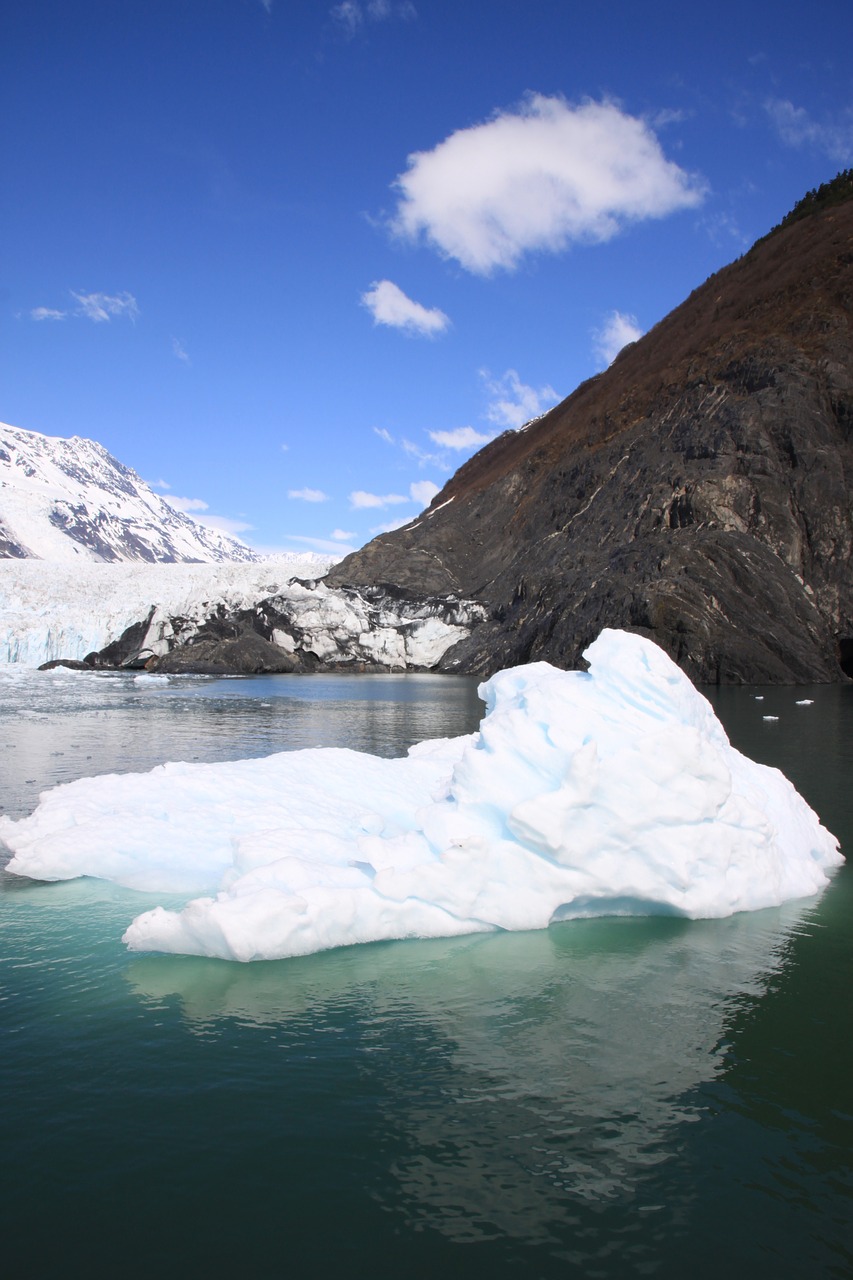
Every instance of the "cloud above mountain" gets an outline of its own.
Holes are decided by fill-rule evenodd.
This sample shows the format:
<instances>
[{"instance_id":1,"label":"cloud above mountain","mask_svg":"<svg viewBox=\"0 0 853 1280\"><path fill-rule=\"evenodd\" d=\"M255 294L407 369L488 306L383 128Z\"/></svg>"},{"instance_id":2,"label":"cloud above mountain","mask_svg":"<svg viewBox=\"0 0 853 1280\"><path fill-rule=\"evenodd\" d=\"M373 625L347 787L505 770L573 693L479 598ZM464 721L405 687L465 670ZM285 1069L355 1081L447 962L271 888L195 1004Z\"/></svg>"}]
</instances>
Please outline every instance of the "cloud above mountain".
<instances>
[{"instance_id":1,"label":"cloud above mountain","mask_svg":"<svg viewBox=\"0 0 853 1280\"><path fill-rule=\"evenodd\" d=\"M438 308L427 308L410 298L392 281L385 279L374 283L361 297L361 303L371 312L375 324L388 326L421 336L436 336L446 330L450 324L448 316Z\"/></svg>"},{"instance_id":2,"label":"cloud above mountain","mask_svg":"<svg viewBox=\"0 0 853 1280\"><path fill-rule=\"evenodd\" d=\"M570 103L561 97L530 94L517 109L497 112L489 121L453 132L432 150L410 154L406 171L395 180L398 205L390 224L394 234L411 241L422 240L472 273L486 276L498 269L514 270L527 253L564 251L573 243L608 241L632 221L661 217L702 202L704 182L667 159L649 122L624 112L614 101Z\"/></svg>"}]
</instances>

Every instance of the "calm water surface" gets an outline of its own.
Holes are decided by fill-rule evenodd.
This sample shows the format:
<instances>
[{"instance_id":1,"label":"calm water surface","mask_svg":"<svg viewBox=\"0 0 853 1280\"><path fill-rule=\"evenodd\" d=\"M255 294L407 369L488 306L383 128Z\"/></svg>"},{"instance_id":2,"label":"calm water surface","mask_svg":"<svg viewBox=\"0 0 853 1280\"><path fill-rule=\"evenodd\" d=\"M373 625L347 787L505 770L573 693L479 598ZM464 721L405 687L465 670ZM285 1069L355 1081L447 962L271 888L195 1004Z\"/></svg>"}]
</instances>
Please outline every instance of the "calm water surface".
<instances>
[{"instance_id":1,"label":"calm water surface","mask_svg":"<svg viewBox=\"0 0 853 1280\"><path fill-rule=\"evenodd\" d=\"M60 1276L73 1266L90 1276L419 1277L494 1275L526 1277L853 1276L853 870L844 866L821 899L719 921L611 920L568 922L539 933L372 945L293 960L244 966L211 960L129 955L118 940L131 917L155 900L91 880L48 886L0 877L0 1019L4 1261L10 1275ZM43 787L86 774L150 767L168 759L222 760L316 745L348 746L393 756L418 739L470 732L481 715L473 681L434 677L262 677L243 681L20 673L0 669L0 802L13 817L30 811ZM853 688L717 690L712 698L737 747L788 772L847 850L853 849Z\"/></svg>"}]
</instances>

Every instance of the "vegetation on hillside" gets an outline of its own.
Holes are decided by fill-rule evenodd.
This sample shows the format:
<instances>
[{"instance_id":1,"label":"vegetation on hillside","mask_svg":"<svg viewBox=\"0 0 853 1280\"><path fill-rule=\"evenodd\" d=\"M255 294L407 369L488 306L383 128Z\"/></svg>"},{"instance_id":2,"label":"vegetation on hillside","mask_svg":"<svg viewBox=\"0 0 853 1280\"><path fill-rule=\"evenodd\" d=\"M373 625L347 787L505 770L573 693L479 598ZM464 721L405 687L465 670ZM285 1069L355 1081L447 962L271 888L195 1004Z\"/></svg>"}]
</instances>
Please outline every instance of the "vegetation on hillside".
<instances>
[{"instance_id":1,"label":"vegetation on hillside","mask_svg":"<svg viewBox=\"0 0 853 1280\"><path fill-rule=\"evenodd\" d=\"M839 172L833 179L807 192L782 221L756 243L761 243L780 230L810 215L841 204L853 197L853 169L848 168Z\"/></svg>"}]
</instances>

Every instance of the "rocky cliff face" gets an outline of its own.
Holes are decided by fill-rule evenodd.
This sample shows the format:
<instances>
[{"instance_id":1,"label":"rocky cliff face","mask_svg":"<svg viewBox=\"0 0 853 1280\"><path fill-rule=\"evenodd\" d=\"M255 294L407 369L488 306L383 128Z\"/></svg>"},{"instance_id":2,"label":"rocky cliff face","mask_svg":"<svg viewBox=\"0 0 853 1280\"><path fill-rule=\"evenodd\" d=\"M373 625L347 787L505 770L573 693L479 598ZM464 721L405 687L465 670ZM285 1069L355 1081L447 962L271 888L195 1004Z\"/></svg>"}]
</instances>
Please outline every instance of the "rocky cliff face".
<instances>
[{"instance_id":1,"label":"rocky cliff face","mask_svg":"<svg viewBox=\"0 0 853 1280\"><path fill-rule=\"evenodd\" d=\"M787 224L709 280L649 333L542 419L485 447L459 470L420 518L403 529L381 536L331 570L328 585L362 587L384 584L415 594L468 596L485 604L489 617L442 657L442 669L486 674L506 665L543 658L567 668L581 665L581 652L605 626L624 627L655 639L695 679L705 682L798 682L835 680L853 674L853 518L853 200Z\"/></svg>"}]
</instances>

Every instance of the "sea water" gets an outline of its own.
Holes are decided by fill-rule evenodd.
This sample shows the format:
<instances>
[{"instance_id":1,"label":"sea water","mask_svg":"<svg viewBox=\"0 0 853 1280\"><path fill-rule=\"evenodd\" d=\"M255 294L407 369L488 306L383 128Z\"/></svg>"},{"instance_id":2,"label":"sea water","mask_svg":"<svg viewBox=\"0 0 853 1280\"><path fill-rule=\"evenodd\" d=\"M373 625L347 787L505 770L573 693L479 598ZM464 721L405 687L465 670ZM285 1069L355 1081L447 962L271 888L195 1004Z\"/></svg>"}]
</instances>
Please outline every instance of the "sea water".
<instances>
[{"instance_id":1,"label":"sea water","mask_svg":"<svg viewBox=\"0 0 853 1280\"><path fill-rule=\"evenodd\" d=\"M128 954L119 939L130 918L148 905L145 897L95 880L42 886L4 876L0 888L0 960L4 1259L12 1274L57 1275L74 1266L90 1275L409 1276L494 1274L523 1276L846 1275L853 1273L852 981L853 877L845 865L819 899L715 921L628 919L566 922L541 932L378 944L263 965ZM148 768L169 759L223 760L321 744L399 755L414 741L469 732L481 717L475 681L436 677L261 677L241 680L5 671L0 678L0 802L12 817L28 813L44 787L90 774ZM737 748L786 771L849 852L852 847L853 688L712 690L712 699Z\"/></svg>"}]
</instances>

